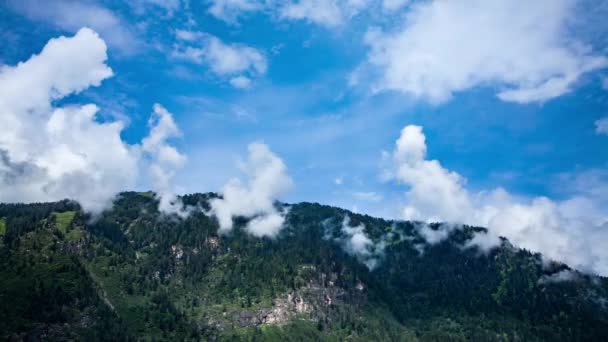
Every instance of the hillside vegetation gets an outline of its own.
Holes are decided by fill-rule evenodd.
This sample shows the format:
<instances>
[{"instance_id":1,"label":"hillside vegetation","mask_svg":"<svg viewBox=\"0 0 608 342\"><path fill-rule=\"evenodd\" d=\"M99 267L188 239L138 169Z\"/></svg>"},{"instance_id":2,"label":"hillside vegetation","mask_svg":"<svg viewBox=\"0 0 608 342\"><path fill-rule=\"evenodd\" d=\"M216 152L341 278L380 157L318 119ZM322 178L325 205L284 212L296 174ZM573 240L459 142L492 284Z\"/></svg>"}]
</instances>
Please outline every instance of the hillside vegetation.
<instances>
[{"instance_id":1,"label":"hillside vegetation","mask_svg":"<svg viewBox=\"0 0 608 342\"><path fill-rule=\"evenodd\" d=\"M242 229L247 219L238 218L235 229L228 235L218 235L218 223L205 213L214 194L184 195L183 204L197 208L185 219L160 214L152 193L121 193L111 209L96 217L88 217L75 202L0 205L0 340L94 340L289 341L316 340L339 341L451 341L474 340L535 341L596 341L608 339L608 279L571 271L566 265L543 262L540 255L513 247L507 241L487 254L465 245L470 238L484 228L466 227L452 231L447 239L431 246L420 236L417 223L388 221L309 202L286 206L286 225L275 239L252 237ZM345 221L352 227L361 227L373 243L372 254L355 253L345 245Z\"/></svg>"}]
</instances>

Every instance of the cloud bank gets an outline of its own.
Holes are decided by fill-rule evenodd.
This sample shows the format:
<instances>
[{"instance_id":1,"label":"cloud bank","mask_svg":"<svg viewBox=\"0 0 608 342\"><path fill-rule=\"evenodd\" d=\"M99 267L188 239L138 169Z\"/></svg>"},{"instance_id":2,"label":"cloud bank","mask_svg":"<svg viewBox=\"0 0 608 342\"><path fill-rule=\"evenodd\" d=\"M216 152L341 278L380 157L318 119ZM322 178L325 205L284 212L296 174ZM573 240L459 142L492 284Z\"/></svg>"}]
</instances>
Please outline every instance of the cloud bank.
<instances>
[{"instance_id":1,"label":"cloud bank","mask_svg":"<svg viewBox=\"0 0 608 342\"><path fill-rule=\"evenodd\" d=\"M403 129L394 150L390 155L393 166L388 172L387 176L407 186L405 197L407 203L402 212L403 219L433 222L443 221L489 227L489 234L477 234L471 244L486 249L499 245L499 237L503 236L519 247L542 253L547 258L563 262L582 270L594 272L601 275L608 275L608 251L605 247L608 243L608 217L605 210L608 206L608 195L602 189L606 189L606 175L600 171L574 176L564 175L563 184L571 184L571 191L575 195L563 200L555 201L545 197L526 198L513 195L501 188L477 192L469 191L466 186L466 179L457 173L444 168L439 161L426 159L426 139L421 127L410 125ZM426 231L430 242L437 242L446 237L445 233Z\"/></svg>"},{"instance_id":2,"label":"cloud bank","mask_svg":"<svg viewBox=\"0 0 608 342\"><path fill-rule=\"evenodd\" d=\"M183 162L184 157L166 143L166 139L176 134L177 129L170 114L157 104L151 127L151 133L144 141L142 146L126 144L120 136L125 124L121 121L101 122L95 117L99 109L95 104L54 106L54 102L93 86L99 86L103 80L112 76L114 72L106 65L107 49L105 42L92 29L82 28L72 37L60 37L49 41L39 54L14 66L1 66L0 74L0 201L13 202L29 202L52 201L68 198L78 201L86 211L97 213L108 207L116 193L135 186L139 175L139 168L149 164L158 177L154 182L154 187L163 192L169 187L167 181L172 169Z\"/></svg>"},{"instance_id":3,"label":"cloud bank","mask_svg":"<svg viewBox=\"0 0 608 342\"><path fill-rule=\"evenodd\" d=\"M479 86L493 86L498 89L497 96L504 101L521 103L542 102L569 92L585 72L607 67L608 58L593 53L591 46L575 38L567 28L576 14L575 1L565 0L518 1L508 0L486 1L482 0L467 0L463 1L425 1L412 4L406 13L401 28L388 32L371 28L364 39L370 50L367 63L361 68L373 75L374 91L395 90L434 103L442 103L450 99L453 94ZM397 5L402 1L384 2Z\"/></svg>"},{"instance_id":4,"label":"cloud bank","mask_svg":"<svg viewBox=\"0 0 608 342\"><path fill-rule=\"evenodd\" d=\"M248 146L249 154L248 160L241 164L241 168L248 178L245 184L236 178L230 180L222 189L222 198L211 200L211 213L218 218L220 232L227 233L233 229L233 217L245 217L250 219L245 228L251 234L259 237L264 236L275 237L283 226L284 216L275 206L275 202L281 194L285 193L292 186L292 181L287 173L287 169L283 161L270 150L267 145L260 143L253 143Z\"/></svg>"}]
</instances>

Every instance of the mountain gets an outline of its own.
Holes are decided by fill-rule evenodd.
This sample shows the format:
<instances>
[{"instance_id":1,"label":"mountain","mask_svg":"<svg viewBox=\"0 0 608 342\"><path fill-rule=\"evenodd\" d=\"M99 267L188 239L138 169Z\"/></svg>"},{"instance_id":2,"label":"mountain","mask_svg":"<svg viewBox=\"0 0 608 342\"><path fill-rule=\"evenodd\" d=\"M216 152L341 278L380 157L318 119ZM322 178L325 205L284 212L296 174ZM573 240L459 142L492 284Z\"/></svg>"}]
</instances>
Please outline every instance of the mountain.
<instances>
[{"instance_id":1,"label":"mountain","mask_svg":"<svg viewBox=\"0 0 608 342\"><path fill-rule=\"evenodd\" d=\"M278 204L286 214L284 227L276 237L256 237L246 232L247 218L237 218L233 232L219 235L217 219L207 214L212 193L181 196L184 205L195 208L187 218L160 214L155 194L129 192L120 194L111 208L95 218L83 213L76 202L0 205L0 338L4 340L147 340L191 340L298 341L307 340L402 341L486 340L525 341L598 341L608 339L608 279L577 272L562 264L543 261L540 255L516 248L505 239L500 247L484 253L466 243L484 228L466 226L448 231L447 239L431 244L421 235L419 223L389 221L314 203ZM436 223L427 228L441 233L442 226Z\"/></svg>"}]
</instances>

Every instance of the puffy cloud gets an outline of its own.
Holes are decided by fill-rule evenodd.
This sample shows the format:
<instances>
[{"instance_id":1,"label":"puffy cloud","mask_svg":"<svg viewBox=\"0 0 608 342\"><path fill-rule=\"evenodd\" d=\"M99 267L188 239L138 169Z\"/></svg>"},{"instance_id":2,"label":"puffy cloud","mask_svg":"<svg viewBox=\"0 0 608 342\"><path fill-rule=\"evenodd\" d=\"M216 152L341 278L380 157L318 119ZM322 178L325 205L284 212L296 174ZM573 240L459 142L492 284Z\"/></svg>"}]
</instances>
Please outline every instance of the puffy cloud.
<instances>
[{"instance_id":1,"label":"puffy cloud","mask_svg":"<svg viewBox=\"0 0 608 342\"><path fill-rule=\"evenodd\" d=\"M159 104L155 104L153 108L153 112L149 120L150 133L142 142L142 150L148 157L148 166L152 182L153 188L160 197L159 210L164 213L169 214L175 213L180 216L184 217L188 215L188 211L183 209L181 202L178 200L172 189L172 181L176 171L184 165L187 159L185 155L181 154L176 148L168 144L168 140L172 138L181 136L181 132L174 121L172 114Z\"/></svg>"},{"instance_id":2,"label":"puffy cloud","mask_svg":"<svg viewBox=\"0 0 608 342\"><path fill-rule=\"evenodd\" d=\"M90 86L98 86L103 79L112 76L112 71L106 64L106 45L94 31L84 28L73 37L62 37L50 40L39 54L13 67L4 65L0 71L0 150L4 150L0 170L0 201L46 201L68 198L77 199L86 210L97 211L103 209L117 192L133 185L137 168L136 154L131 147L123 143L119 135L124 125L120 122L100 123L94 119L98 109L95 105L71 106L53 109L52 102L81 91Z\"/></svg>"},{"instance_id":3,"label":"puffy cloud","mask_svg":"<svg viewBox=\"0 0 608 342\"><path fill-rule=\"evenodd\" d=\"M444 168L439 161L426 159L426 142L421 126L407 126L402 131L392 155L394 167L389 173L392 178L406 185L408 189L405 195L407 204L403 211L403 218L431 222L444 221L489 227L489 234L478 234L471 243L485 249L499 245L499 236L503 236L520 247L539 252L550 259L561 261L586 271L592 271L602 275L608 275L608 251L605 247L608 242L608 217L605 213L608 206L608 196L601 189L606 188L604 172L596 171L561 177L563 184L569 184L575 195L565 200L555 201L545 197L528 198L515 196L501 188L473 193L466 188L466 179L457 173ZM435 231L421 229L421 234L433 243L440 241L449 235L443 230Z\"/></svg>"},{"instance_id":4,"label":"puffy cloud","mask_svg":"<svg viewBox=\"0 0 608 342\"><path fill-rule=\"evenodd\" d=\"M251 218L245 229L253 235L275 237L282 227L284 218L275 205L278 196L287 191L292 185L292 180L287 174L287 169L283 161L270 150L267 145L260 143L253 143L249 145L249 156L247 162L241 164L241 168L248 177L248 181L244 184L240 179L231 179L224 187L222 191L222 198L211 200L211 213L217 217L220 227L220 232L229 232L233 227L233 218L241 216Z\"/></svg>"},{"instance_id":5,"label":"puffy cloud","mask_svg":"<svg viewBox=\"0 0 608 342\"><path fill-rule=\"evenodd\" d=\"M509 0L487 1L481 0L447 1L436 0L416 3L410 6L401 28L389 33L374 28L366 34L365 41L370 48L367 64L360 68L356 79L369 72L375 80L374 91L395 90L435 103L446 102L454 93L480 86L496 86L499 90L497 96L504 101L523 103L542 102L569 92L583 73L605 67L608 63L608 58L594 54L590 45L576 39L568 29L568 24L576 13L575 2L567 0L515 1Z\"/></svg>"},{"instance_id":6,"label":"puffy cloud","mask_svg":"<svg viewBox=\"0 0 608 342\"><path fill-rule=\"evenodd\" d=\"M407 203L415 203L415 206L408 206L403 209L403 217L410 220L451 221L462 222L467 220L472 207L469 197L463 187L465 180L458 174L445 169L435 160L426 160L426 141L421 126L407 126L402 130L400 138L396 141L396 148L393 154L393 158L396 166L394 177L398 180L411 186L407 194ZM438 208L436 203L441 203L442 207Z\"/></svg>"},{"instance_id":7,"label":"puffy cloud","mask_svg":"<svg viewBox=\"0 0 608 342\"><path fill-rule=\"evenodd\" d=\"M0 201L21 202L53 201L68 198L77 200L87 212L99 213L108 206L116 193L132 188L136 184L140 166L148 164L154 173L155 187L165 193L168 188L172 168L181 165L185 158L165 142L179 132L169 113L157 105L151 124L151 132L141 145L129 145L122 141L120 134L124 127L123 121L99 122L97 118L98 106L91 104L54 107L53 102L97 85L112 75L112 70L106 65L107 55L105 42L92 29L82 28L74 37L62 37L50 40L39 54L15 66L1 66L0 71Z\"/></svg>"},{"instance_id":8,"label":"puffy cloud","mask_svg":"<svg viewBox=\"0 0 608 342\"><path fill-rule=\"evenodd\" d=\"M604 117L595 121L595 130L596 134L601 135L608 135L608 117Z\"/></svg>"},{"instance_id":9,"label":"puffy cloud","mask_svg":"<svg viewBox=\"0 0 608 342\"><path fill-rule=\"evenodd\" d=\"M127 54L135 53L142 46L142 42L138 39L133 28L109 9L90 1L61 0L47 1L25 0L8 0L9 7L15 11L31 19L48 23L63 30L71 32L75 32L84 26L89 27L100 33L101 37L113 48L117 49L121 52Z\"/></svg>"},{"instance_id":10,"label":"puffy cloud","mask_svg":"<svg viewBox=\"0 0 608 342\"><path fill-rule=\"evenodd\" d=\"M267 59L263 52L251 47L240 44L226 44L216 37L203 32L194 31L176 30L176 36L180 42L176 45L172 53L173 58L188 60L195 63L207 65L214 74L221 77L230 77L230 83L237 88L245 88L249 86L251 82L251 77L265 75L267 68Z\"/></svg>"}]
</instances>

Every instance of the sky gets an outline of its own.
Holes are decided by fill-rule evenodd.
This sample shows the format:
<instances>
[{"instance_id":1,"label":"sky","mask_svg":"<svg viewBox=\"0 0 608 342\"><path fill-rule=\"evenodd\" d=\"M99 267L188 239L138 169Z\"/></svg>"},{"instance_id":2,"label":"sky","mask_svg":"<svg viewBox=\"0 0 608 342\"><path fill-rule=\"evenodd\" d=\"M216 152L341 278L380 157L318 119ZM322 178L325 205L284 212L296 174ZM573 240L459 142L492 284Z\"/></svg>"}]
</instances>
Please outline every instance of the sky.
<instances>
[{"instance_id":1,"label":"sky","mask_svg":"<svg viewBox=\"0 0 608 342\"><path fill-rule=\"evenodd\" d=\"M174 210L175 194L215 191L232 194L215 209L229 230L232 215L264 213L251 231L258 235L274 235L282 221L272 207L272 200L318 202L386 218L444 221L485 225L523 246L608 275L608 255L600 247L608 243L608 13L608 1L574 0L465 0L461 1L421 0L80 0L0 0L0 152L1 200L31 202L75 197L88 211L102 211L114 194L123 190L152 190L164 194L161 206Z\"/></svg>"}]
</instances>

